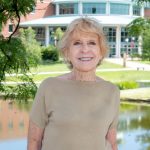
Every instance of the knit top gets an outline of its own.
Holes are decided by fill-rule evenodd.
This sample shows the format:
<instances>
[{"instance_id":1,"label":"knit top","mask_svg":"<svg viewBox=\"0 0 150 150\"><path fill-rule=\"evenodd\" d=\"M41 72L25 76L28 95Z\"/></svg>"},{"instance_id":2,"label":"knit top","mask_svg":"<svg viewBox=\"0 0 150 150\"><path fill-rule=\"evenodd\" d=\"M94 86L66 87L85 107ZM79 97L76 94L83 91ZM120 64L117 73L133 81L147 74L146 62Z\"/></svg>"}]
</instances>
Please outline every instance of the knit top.
<instances>
[{"instance_id":1,"label":"knit top","mask_svg":"<svg viewBox=\"0 0 150 150\"><path fill-rule=\"evenodd\" d=\"M34 123L40 128L44 129L44 134L42 144L42 150L112 150L110 144L106 138L107 132L112 128L117 128L119 109L119 89L113 84L105 80L101 80L97 82L91 81L81 81L67 80L61 79L57 77L50 77L43 81L40 86L37 92L32 108L30 115L30 120Z\"/></svg>"}]
</instances>

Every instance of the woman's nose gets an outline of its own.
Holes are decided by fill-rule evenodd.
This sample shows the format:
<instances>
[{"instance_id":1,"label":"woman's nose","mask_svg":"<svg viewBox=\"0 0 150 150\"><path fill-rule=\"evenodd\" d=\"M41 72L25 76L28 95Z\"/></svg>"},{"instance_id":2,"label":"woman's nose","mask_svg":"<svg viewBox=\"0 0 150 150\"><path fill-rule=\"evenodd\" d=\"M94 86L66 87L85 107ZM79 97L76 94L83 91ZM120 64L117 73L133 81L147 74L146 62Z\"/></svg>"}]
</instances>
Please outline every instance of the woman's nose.
<instances>
[{"instance_id":1,"label":"woman's nose","mask_svg":"<svg viewBox=\"0 0 150 150\"><path fill-rule=\"evenodd\" d=\"M82 50L81 48L82 52L88 52L89 51L89 47L87 43L83 43L82 46Z\"/></svg>"}]
</instances>

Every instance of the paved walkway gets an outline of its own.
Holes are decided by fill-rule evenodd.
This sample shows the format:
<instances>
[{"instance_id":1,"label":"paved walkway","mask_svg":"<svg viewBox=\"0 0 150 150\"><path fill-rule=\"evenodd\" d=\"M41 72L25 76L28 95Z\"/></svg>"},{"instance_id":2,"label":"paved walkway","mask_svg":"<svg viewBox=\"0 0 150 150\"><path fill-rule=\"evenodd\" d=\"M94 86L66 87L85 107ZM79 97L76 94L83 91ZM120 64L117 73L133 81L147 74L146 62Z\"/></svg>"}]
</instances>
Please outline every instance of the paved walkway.
<instances>
[{"instance_id":1,"label":"paved walkway","mask_svg":"<svg viewBox=\"0 0 150 150\"><path fill-rule=\"evenodd\" d=\"M129 68L130 68L134 70L139 70L150 71L150 65L148 64L146 64L138 62L131 61L130 59L127 59L126 63L126 67ZM121 58L106 58L105 60L112 63L119 64L123 65L123 59Z\"/></svg>"}]
</instances>

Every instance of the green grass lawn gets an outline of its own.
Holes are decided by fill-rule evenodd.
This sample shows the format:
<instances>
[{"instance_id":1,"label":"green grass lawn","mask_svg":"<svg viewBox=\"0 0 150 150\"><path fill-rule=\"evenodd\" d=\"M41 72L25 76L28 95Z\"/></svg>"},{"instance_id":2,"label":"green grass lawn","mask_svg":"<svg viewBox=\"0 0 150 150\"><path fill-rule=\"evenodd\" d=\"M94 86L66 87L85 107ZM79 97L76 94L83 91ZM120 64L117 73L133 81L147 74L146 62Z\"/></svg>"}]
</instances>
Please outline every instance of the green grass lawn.
<instances>
[{"instance_id":1,"label":"green grass lawn","mask_svg":"<svg viewBox=\"0 0 150 150\"><path fill-rule=\"evenodd\" d=\"M133 60L133 62L137 62L145 64L149 64L150 66L150 61L143 61L137 60Z\"/></svg>"},{"instance_id":2,"label":"green grass lawn","mask_svg":"<svg viewBox=\"0 0 150 150\"><path fill-rule=\"evenodd\" d=\"M106 72L100 71L101 72L97 72L97 75L101 77L106 80L113 81L111 82L128 81L145 80L150 80L150 71L117 71L113 72L113 71ZM37 69L32 69L32 73L47 72L64 71L69 71L69 70L66 65L66 64L58 62L59 63L52 64L48 63L41 65L39 65ZM115 69L124 68L120 65L119 65L111 63L105 61L96 69L112 69L117 68ZM33 77L34 81L41 81L48 77L52 77L57 76L63 73L58 73L56 74L36 75L36 73ZM14 77L7 77L7 81L19 81L19 79Z\"/></svg>"},{"instance_id":3,"label":"green grass lawn","mask_svg":"<svg viewBox=\"0 0 150 150\"><path fill-rule=\"evenodd\" d=\"M150 80L150 71L141 71L143 70L137 71L109 71L107 72L102 70L96 73L96 74L104 79L115 83L121 81L128 81L145 80ZM47 72L64 71L69 71L69 70L66 65L67 64L60 63L50 64L46 63L48 64L39 65L37 69L32 69L32 73ZM132 91L134 90L122 90L121 93L121 98L123 99L134 98L136 99L137 97L142 99L146 99L150 97L149 94L149 92L150 88L141 90L138 90ZM63 73L59 73L55 74L50 74L34 75L33 78L35 82L40 82L49 77L54 77L62 74ZM115 68L117 69L124 68L120 65L113 64L105 61L97 68L100 69L113 69ZM7 77L7 81L11 81L15 82L20 80L19 79L15 77Z\"/></svg>"},{"instance_id":4,"label":"green grass lawn","mask_svg":"<svg viewBox=\"0 0 150 150\"><path fill-rule=\"evenodd\" d=\"M150 71L117 71L113 72L98 72L97 75L105 79L113 82L126 81L130 81L145 80L150 80Z\"/></svg>"},{"instance_id":5,"label":"green grass lawn","mask_svg":"<svg viewBox=\"0 0 150 150\"><path fill-rule=\"evenodd\" d=\"M125 81L129 81L144 80L150 80L150 71L114 71L116 72L112 71L106 72L100 71L102 72L97 72L97 76L99 76L106 80L113 82ZM61 73L57 74L59 73L55 74L49 74L43 75L45 74L41 75L34 75L33 77L34 81L41 81L47 78L48 77L53 77L63 74ZM7 81L18 81L18 79L14 77L7 77Z\"/></svg>"},{"instance_id":6,"label":"green grass lawn","mask_svg":"<svg viewBox=\"0 0 150 150\"><path fill-rule=\"evenodd\" d=\"M62 71L66 71L70 69L68 69L66 64L60 62L59 64L59 62L54 64L50 63L47 63L40 65L36 68L32 68L31 71L32 72L38 72L36 73L41 72L47 72ZM102 68L103 69L122 68L122 66L120 65L115 64L104 61L98 68L98 69Z\"/></svg>"},{"instance_id":7,"label":"green grass lawn","mask_svg":"<svg viewBox=\"0 0 150 150\"><path fill-rule=\"evenodd\" d=\"M113 72L109 71L111 72L97 72L97 76L99 76L106 80L113 82L125 81L129 81L144 80L150 80L150 72L146 71L119 71ZM34 81L40 81L46 78L51 76L52 77L59 75L61 74L51 74L49 75L35 75L34 77Z\"/></svg>"}]
</instances>

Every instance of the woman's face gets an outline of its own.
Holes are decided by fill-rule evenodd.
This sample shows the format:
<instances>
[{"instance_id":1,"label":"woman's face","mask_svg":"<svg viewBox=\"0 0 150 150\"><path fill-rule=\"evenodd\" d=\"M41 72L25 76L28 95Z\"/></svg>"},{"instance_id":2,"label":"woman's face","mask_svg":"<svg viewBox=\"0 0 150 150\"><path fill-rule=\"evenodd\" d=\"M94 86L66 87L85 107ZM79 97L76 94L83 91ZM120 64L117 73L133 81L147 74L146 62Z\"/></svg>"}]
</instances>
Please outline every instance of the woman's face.
<instances>
[{"instance_id":1,"label":"woman's face","mask_svg":"<svg viewBox=\"0 0 150 150\"><path fill-rule=\"evenodd\" d=\"M73 66L73 69L77 69L77 70L82 72L95 71L96 68L101 58L100 50L100 46L99 42L98 35L97 35L93 33L87 33L81 32L77 34L75 33L73 34L69 49L69 59L71 62Z\"/></svg>"}]
</instances>

